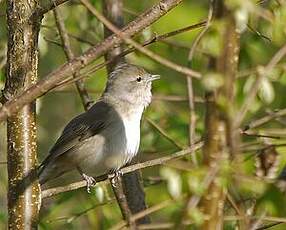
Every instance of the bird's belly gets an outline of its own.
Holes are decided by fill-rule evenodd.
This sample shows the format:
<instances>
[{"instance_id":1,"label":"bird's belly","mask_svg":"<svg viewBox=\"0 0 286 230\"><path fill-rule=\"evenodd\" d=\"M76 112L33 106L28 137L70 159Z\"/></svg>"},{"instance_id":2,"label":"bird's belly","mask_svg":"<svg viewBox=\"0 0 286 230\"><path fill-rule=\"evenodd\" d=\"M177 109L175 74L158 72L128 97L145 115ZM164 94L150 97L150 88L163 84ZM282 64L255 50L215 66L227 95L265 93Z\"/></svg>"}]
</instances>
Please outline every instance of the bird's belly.
<instances>
[{"instance_id":1,"label":"bird's belly","mask_svg":"<svg viewBox=\"0 0 286 230\"><path fill-rule=\"evenodd\" d=\"M93 137L88 139L78 150L79 154L75 155L82 155L81 159L77 159L77 162L80 162L79 166L83 172L89 175L93 176L97 176L102 175L114 170L117 170L123 166L131 160L137 153L139 147L140 137L140 123L134 125L134 122L124 122L124 128L119 132L113 132L113 134L111 130L105 130L109 134L103 133L101 135L97 135Z\"/></svg>"}]
</instances>

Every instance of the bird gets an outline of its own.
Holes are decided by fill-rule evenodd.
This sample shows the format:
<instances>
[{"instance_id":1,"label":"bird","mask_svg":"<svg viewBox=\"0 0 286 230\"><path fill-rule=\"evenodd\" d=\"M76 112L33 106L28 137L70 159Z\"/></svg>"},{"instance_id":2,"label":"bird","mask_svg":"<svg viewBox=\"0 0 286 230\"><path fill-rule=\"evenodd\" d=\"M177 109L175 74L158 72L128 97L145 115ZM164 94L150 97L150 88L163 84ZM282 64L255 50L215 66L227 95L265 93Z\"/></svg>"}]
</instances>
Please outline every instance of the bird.
<instances>
[{"instance_id":1,"label":"bird","mask_svg":"<svg viewBox=\"0 0 286 230\"><path fill-rule=\"evenodd\" d=\"M98 176L120 172L120 168L129 163L138 152L140 140L140 123L143 112L151 102L152 95L151 90L153 81L159 79L160 75L153 75L149 73L143 68L139 66L127 63L123 63L116 66L109 75L104 92L95 104L88 110L75 117L66 125L58 139L50 150L48 155L39 166L38 175L40 185L44 184L48 181L56 178L72 170L77 170L86 181L87 185L87 191L90 192L90 187L96 184L95 178Z\"/></svg>"}]
</instances>

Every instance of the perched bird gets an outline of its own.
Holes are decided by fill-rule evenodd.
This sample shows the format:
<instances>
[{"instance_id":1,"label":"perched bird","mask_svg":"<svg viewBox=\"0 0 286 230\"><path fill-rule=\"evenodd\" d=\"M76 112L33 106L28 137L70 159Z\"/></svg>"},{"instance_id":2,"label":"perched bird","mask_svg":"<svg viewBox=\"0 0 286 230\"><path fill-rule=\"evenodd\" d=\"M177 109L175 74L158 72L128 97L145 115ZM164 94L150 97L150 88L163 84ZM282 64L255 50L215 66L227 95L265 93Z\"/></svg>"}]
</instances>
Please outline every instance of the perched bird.
<instances>
[{"instance_id":1,"label":"perched bird","mask_svg":"<svg viewBox=\"0 0 286 230\"><path fill-rule=\"evenodd\" d=\"M56 178L65 173L72 170L77 169L82 176L87 182L87 191L96 182L94 177L118 171L121 167L131 161L138 151L140 139L140 122L144 109L150 104L152 95L151 90L152 81L158 79L160 75L153 75L146 72L143 68L133 65L127 63L118 65L110 75L107 82L105 90L99 100L87 111L72 119L67 125L46 158L39 167L39 180L41 185L50 180Z\"/></svg>"}]
</instances>

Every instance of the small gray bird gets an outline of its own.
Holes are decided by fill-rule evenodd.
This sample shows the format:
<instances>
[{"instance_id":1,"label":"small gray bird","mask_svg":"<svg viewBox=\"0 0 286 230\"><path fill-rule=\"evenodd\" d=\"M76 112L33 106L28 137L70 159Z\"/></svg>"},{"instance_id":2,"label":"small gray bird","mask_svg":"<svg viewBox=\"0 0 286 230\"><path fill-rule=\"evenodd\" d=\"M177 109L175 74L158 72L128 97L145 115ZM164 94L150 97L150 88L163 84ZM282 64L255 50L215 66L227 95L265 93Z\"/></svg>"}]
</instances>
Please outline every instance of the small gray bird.
<instances>
[{"instance_id":1,"label":"small gray bird","mask_svg":"<svg viewBox=\"0 0 286 230\"><path fill-rule=\"evenodd\" d=\"M46 158L39 167L39 180L41 185L50 180L56 178L65 173L72 170L77 169L87 182L87 191L95 182L94 177L118 171L123 166L129 162L137 154L140 140L140 122L144 109L151 103L151 85L153 80L159 79L159 75L152 75L146 72L143 68L129 64L119 64L110 75L107 82L105 90L99 100L87 111L79 115L70 121L65 128Z\"/></svg>"}]
</instances>

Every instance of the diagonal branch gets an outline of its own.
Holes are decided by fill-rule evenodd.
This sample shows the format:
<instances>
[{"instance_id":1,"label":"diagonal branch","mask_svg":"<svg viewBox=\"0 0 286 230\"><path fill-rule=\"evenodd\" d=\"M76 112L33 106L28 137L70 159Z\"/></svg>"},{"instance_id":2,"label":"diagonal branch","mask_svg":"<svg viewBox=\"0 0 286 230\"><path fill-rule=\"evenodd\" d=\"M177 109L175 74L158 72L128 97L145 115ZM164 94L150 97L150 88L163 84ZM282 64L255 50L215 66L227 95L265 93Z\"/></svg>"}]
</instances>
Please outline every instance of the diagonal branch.
<instances>
[{"instance_id":1,"label":"diagonal branch","mask_svg":"<svg viewBox=\"0 0 286 230\"><path fill-rule=\"evenodd\" d=\"M103 55L109 50L113 48L114 46L122 43L124 40L117 35L111 35L106 39L98 44L92 47L80 56L73 59L69 62L61 66L34 85L23 92L19 94L11 100L4 104L0 109L0 121L1 121L19 110L21 107L47 92L54 87L60 82L67 78L72 74L82 68L86 66L93 61ZM151 9L147 10L133 21L128 24L122 29L122 33L126 36L133 36L137 33L153 23L179 4L183 1L181 0L161 0L158 4L154 5Z\"/></svg>"},{"instance_id":2,"label":"diagonal branch","mask_svg":"<svg viewBox=\"0 0 286 230\"><path fill-rule=\"evenodd\" d=\"M57 87L61 87L72 83L76 81L84 78L87 77L86 75L93 73L98 70L109 64L109 63L116 62L122 58L130 53L135 51L136 49L132 47L125 50L119 54L104 62L100 63L85 71L79 76L75 78L69 78L59 83L53 88L50 90L53 90L57 88ZM187 31L203 27L207 23L204 21L197 23L177 30L173 31L160 35L156 35L155 37L148 41L144 42L141 46L147 46L154 43L155 42L163 41L165 42L167 38L168 38Z\"/></svg>"},{"instance_id":3,"label":"diagonal branch","mask_svg":"<svg viewBox=\"0 0 286 230\"><path fill-rule=\"evenodd\" d=\"M127 35L123 32L121 31L108 20L100 12L95 9L91 3L87 0L81 0L81 1L91 13L95 15L105 26L113 32L119 37L126 43L133 46L136 49L142 53L156 61L161 64L183 74L187 75L189 77L201 78L201 74L186 67L177 64L168 60L145 48L138 43L133 40Z\"/></svg>"}]
</instances>

